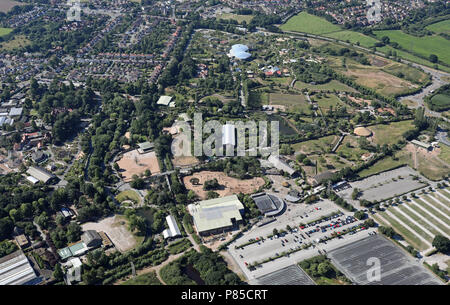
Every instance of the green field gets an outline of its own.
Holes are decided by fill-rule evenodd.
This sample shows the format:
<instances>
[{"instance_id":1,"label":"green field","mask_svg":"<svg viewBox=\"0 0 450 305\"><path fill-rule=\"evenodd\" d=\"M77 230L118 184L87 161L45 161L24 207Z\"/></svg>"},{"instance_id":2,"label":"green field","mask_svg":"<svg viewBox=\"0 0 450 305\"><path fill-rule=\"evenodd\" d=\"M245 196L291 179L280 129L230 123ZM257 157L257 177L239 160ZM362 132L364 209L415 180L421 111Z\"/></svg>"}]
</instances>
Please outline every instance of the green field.
<instances>
[{"instance_id":1,"label":"green field","mask_svg":"<svg viewBox=\"0 0 450 305\"><path fill-rule=\"evenodd\" d=\"M413 129L413 121L410 120L406 121L395 122L388 124L383 124L375 125L368 127L374 134L373 136L375 144L383 145L386 144L394 144L398 142L402 137L403 133L409 130Z\"/></svg>"},{"instance_id":2,"label":"green field","mask_svg":"<svg viewBox=\"0 0 450 305\"><path fill-rule=\"evenodd\" d=\"M309 14L305 12L302 12L297 15L291 18L284 24L280 28L284 31L292 31L303 32L313 34L322 34L340 31L342 29L337 25L333 24L322 18Z\"/></svg>"},{"instance_id":3,"label":"green field","mask_svg":"<svg viewBox=\"0 0 450 305\"><path fill-rule=\"evenodd\" d=\"M389 65L383 68L383 71L405 79L411 82L418 84L423 85L427 83L429 79L429 76L425 73L414 68L403 64L395 63L396 64Z\"/></svg>"},{"instance_id":4,"label":"green field","mask_svg":"<svg viewBox=\"0 0 450 305\"><path fill-rule=\"evenodd\" d=\"M297 152L298 151L300 151L306 154L317 153L325 153L331 151L331 150L337 141L338 141L339 137L337 136L331 135L333 136L328 136L313 140L297 143L291 145L293 149Z\"/></svg>"},{"instance_id":5,"label":"green field","mask_svg":"<svg viewBox=\"0 0 450 305\"><path fill-rule=\"evenodd\" d=\"M443 144L442 145L441 143L440 148L439 158L449 164L450 164L450 147Z\"/></svg>"},{"instance_id":6,"label":"green field","mask_svg":"<svg viewBox=\"0 0 450 305\"><path fill-rule=\"evenodd\" d=\"M407 160L406 157L395 160L391 157L387 157L377 162L371 166L369 168L365 169L358 174L358 176L362 178L366 177L391 169L395 168L401 165L407 164Z\"/></svg>"},{"instance_id":7,"label":"green field","mask_svg":"<svg viewBox=\"0 0 450 305\"><path fill-rule=\"evenodd\" d=\"M254 16L252 15L241 15L230 13L223 13L219 15L218 14L217 18L220 19L228 20L231 19L235 20L240 23L242 23L242 21L246 21L244 22L248 23L252 20Z\"/></svg>"},{"instance_id":8,"label":"green field","mask_svg":"<svg viewBox=\"0 0 450 305\"><path fill-rule=\"evenodd\" d=\"M431 99L430 103L431 105L430 106L433 110L441 112L442 111L444 111L450 109L450 96L446 94L442 94L441 93L434 95Z\"/></svg>"},{"instance_id":9,"label":"green field","mask_svg":"<svg viewBox=\"0 0 450 305\"><path fill-rule=\"evenodd\" d=\"M302 112L306 114L310 114L311 112L310 105L306 99L305 95L284 94L278 93L269 93L269 99L270 105L281 105L286 107L292 111Z\"/></svg>"},{"instance_id":10,"label":"green field","mask_svg":"<svg viewBox=\"0 0 450 305\"><path fill-rule=\"evenodd\" d=\"M5 51L9 51L15 49L24 47L31 44L31 41L26 38L26 36L22 35L18 35L13 38L15 39L9 40L10 41L0 43L1 49L1 50Z\"/></svg>"},{"instance_id":11,"label":"green field","mask_svg":"<svg viewBox=\"0 0 450 305\"><path fill-rule=\"evenodd\" d=\"M450 41L440 36L432 36L416 37L405 33L400 30L384 30L382 31L374 31L374 34L379 38L385 36L389 37L391 42L396 42L404 49L416 54L429 58L430 54L434 54L438 56L439 60L440 60L449 65L450 65L450 52L448 51L450 48Z\"/></svg>"},{"instance_id":12,"label":"green field","mask_svg":"<svg viewBox=\"0 0 450 305\"><path fill-rule=\"evenodd\" d=\"M150 273L143 274L129 280L121 284L124 285L162 285L160 281L158 279L155 272L148 272Z\"/></svg>"},{"instance_id":13,"label":"green field","mask_svg":"<svg viewBox=\"0 0 450 305\"><path fill-rule=\"evenodd\" d=\"M138 204L140 203L140 198L138 194L135 191L131 190L126 190L120 193L116 196L116 200L121 203L126 200L130 200Z\"/></svg>"},{"instance_id":14,"label":"green field","mask_svg":"<svg viewBox=\"0 0 450 305\"><path fill-rule=\"evenodd\" d=\"M9 28L0 28L0 37L4 36L12 32L13 29Z\"/></svg>"},{"instance_id":15,"label":"green field","mask_svg":"<svg viewBox=\"0 0 450 305\"><path fill-rule=\"evenodd\" d=\"M302 81L296 81L294 87L301 90L304 89L314 90L319 91L332 91L336 90L337 91L352 92L356 92L356 90L336 80L331 80L330 82L323 84L313 85L301 82Z\"/></svg>"},{"instance_id":16,"label":"green field","mask_svg":"<svg viewBox=\"0 0 450 305\"><path fill-rule=\"evenodd\" d=\"M329 94L326 96L322 96L322 98L314 97L314 101L315 101L318 103L319 107L323 110L328 111L332 106L334 110L335 109L339 106L346 106L346 104L341 101L340 100L336 95L329 95Z\"/></svg>"},{"instance_id":17,"label":"green field","mask_svg":"<svg viewBox=\"0 0 450 305\"><path fill-rule=\"evenodd\" d=\"M359 45L365 47L372 47L379 41L374 38L365 35L361 33L347 30L343 30L345 31L342 31L330 33L325 34L324 36L337 39L343 41L349 42L353 44L357 44L359 41Z\"/></svg>"},{"instance_id":18,"label":"green field","mask_svg":"<svg viewBox=\"0 0 450 305\"><path fill-rule=\"evenodd\" d=\"M450 35L450 19L446 20L432 24L426 27L426 29L438 34L440 33L444 33Z\"/></svg>"}]
</instances>

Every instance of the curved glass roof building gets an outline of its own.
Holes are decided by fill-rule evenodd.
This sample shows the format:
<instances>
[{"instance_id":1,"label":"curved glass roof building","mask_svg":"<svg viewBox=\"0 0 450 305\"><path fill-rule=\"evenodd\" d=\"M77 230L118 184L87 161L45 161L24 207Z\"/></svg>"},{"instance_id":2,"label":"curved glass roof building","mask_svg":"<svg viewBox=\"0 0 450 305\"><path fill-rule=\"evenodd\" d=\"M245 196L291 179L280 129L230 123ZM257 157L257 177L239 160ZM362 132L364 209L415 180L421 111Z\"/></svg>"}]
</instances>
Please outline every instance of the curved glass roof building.
<instances>
[{"instance_id":1,"label":"curved glass roof building","mask_svg":"<svg viewBox=\"0 0 450 305\"><path fill-rule=\"evenodd\" d=\"M248 51L249 49L246 45L240 44L236 44L234 45L233 45L230 51L230 56L242 60L247 59L252 56L251 55Z\"/></svg>"}]
</instances>

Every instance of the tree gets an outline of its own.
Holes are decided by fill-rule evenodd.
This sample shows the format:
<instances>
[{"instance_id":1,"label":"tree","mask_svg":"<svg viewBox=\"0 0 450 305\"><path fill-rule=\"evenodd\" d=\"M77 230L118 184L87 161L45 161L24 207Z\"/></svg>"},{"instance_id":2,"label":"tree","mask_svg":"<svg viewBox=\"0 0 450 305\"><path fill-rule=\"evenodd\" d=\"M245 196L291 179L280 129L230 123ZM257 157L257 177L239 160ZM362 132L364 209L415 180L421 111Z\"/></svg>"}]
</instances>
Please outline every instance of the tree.
<instances>
[{"instance_id":1,"label":"tree","mask_svg":"<svg viewBox=\"0 0 450 305\"><path fill-rule=\"evenodd\" d=\"M448 238L441 235L436 235L434 239L433 238L432 246L436 248L439 252L446 254L450 252L450 241Z\"/></svg>"},{"instance_id":2,"label":"tree","mask_svg":"<svg viewBox=\"0 0 450 305\"><path fill-rule=\"evenodd\" d=\"M358 211L354 213L354 217L358 219L359 220L363 219L366 215L363 211Z\"/></svg>"},{"instance_id":3,"label":"tree","mask_svg":"<svg viewBox=\"0 0 450 305\"><path fill-rule=\"evenodd\" d=\"M429 58L430 62L435 63L439 62L438 61L438 56L434 54L430 54Z\"/></svg>"},{"instance_id":4,"label":"tree","mask_svg":"<svg viewBox=\"0 0 450 305\"><path fill-rule=\"evenodd\" d=\"M54 276L55 280L59 282L63 280L64 274L64 273L62 269L60 264L58 262L55 267L55 269L53 273L53 278Z\"/></svg>"},{"instance_id":5,"label":"tree","mask_svg":"<svg viewBox=\"0 0 450 305\"><path fill-rule=\"evenodd\" d=\"M333 269L328 262L322 262L317 266L317 270L320 275L326 277L330 275L331 272L332 274Z\"/></svg>"}]
</instances>

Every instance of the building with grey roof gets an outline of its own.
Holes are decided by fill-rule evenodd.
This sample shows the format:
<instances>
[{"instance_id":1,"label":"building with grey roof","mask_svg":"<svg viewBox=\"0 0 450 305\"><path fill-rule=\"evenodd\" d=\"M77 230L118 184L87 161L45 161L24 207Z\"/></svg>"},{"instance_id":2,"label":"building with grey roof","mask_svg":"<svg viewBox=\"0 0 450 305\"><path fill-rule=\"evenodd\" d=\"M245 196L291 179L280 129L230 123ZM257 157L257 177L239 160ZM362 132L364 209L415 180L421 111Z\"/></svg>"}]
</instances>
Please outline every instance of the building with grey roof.
<instances>
[{"instance_id":1,"label":"building with grey roof","mask_svg":"<svg viewBox=\"0 0 450 305\"><path fill-rule=\"evenodd\" d=\"M30 285L35 284L38 279L35 272L32 267L28 259L22 251L23 250L19 250L15 252L4 257L0 258L0 285Z\"/></svg>"},{"instance_id":2,"label":"building with grey roof","mask_svg":"<svg viewBox=\"0 0 450 305\"><path fill-rule=\"evenodd\" d=\"M28 174L36 179L37 179L45 183L48 183L56 179L56 176L55 175L40 167L35 166L31 166L27 171L27 175Z\"/></svg>"},{"instance_id":3,"label":"building with grey roof","mask_svg":"<svg viewBox=\"0 0 450 305\"><path fill-rule=\"evenodd\" d=\"M97 247L101 246L102 242L102 239L98 232L94 230L87 230L81 237L82 242L88 247Z\"/></svg>"}]
</instances>

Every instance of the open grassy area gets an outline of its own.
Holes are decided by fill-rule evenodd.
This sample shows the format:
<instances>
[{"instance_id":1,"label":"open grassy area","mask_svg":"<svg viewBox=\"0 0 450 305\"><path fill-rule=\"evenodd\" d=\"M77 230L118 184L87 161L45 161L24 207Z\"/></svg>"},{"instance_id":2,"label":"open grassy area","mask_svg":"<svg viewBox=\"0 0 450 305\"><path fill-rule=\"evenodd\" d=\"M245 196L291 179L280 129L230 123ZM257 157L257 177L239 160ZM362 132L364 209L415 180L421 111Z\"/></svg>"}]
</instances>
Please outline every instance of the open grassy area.
<instances>
[{"instance_id":1,"label":"open grassy area","mask_svg":"<svg viewBox=\"0 0 450 305\"><path fill-rule=\"evenodd\" d=\"M450 194L444 190L438 190L439 193L443 195L449 199L450 199ZM448 188L447 189L448 191Z\"/></svg>"},{"instance_id":2,"label":"open grassy area","mask_svg":"<svg viewBox=\"0 0 450 305\"><path fill-rule=\"evenodd\" d=\"M138 194L135 191L131 190L127 190L120 193L116 196L116 200L121 203L126 200L131 200L136 203L139 204L140 202L140 198Z\"/></svg>"},{"instance_id":3,"label":"open grassy area","mask_svg":"<svg viewBox=\"0 0 450 305\"><path fill-rule=\"evenodd\" d=\"M333 80L329 82L324 84L319 84L313 85L301 82L302 81L296 81L294 87L301 90L306 88L306 89L318 91L337 91L352 92L356 92L356 90L336 80Z\"/></svg>"},{"instance_id":4,"label":"open grassy area","mask_svg":"<svg viewBox=\"0 0 450 305\"><path fill-rule=\"evenodd\" d=\"M242 23L242 21L246 21L246 23L248 23L255 17L252 15L242 15L230 13L223 13L219 15L218 14L217 19L222 19L227 20L231 19L235 20L240 23Z\"/></svg>"},{"instance_id":5,"label":"open grassy area","mask_svg":"<svg viewBox=\"0 0 450 305\"><path fill-rule=\"evenodd\" d=\"M450 164L450 147L443 144L441 144L440 147L440 151L438 157L442 160L449 164Z\"/></svg>"},{"instance_id":6,"label":"open grassy area","mask_svg":"<svg viewBox=\"0 0 450 305\"><path fill-rule=\"evenodd\" d=\"M343 41L349 42L355 44L359 43L360 46L366 47L370 47L374 45L378 42L378 40L372 37L364 35L364 34L357 32L346 30L342 31L341 31L330 33L325 34L324 36L337 39Z\"/></svg>"},{"instance_id":7,"label":"open grassy area","mask_svg":"<svg viewBox=\"0 0 450 305\"><path fill-rule=\"evenodd\" d=\"M411 209L424 218L429 222L433 224L437 227L445 232L447 231L447 228L437 221L432 217L425 213L419 208L413 204L409 202L405 204ZM403 211L407 214L413 219L417 221L418 216L416 216L413 212L409 211L406 207L402 205ZM426 228L433 232L430 228L429 229L427 224ZM435 233L438 234L440 233Z\"/></svg>"},{"instance_id":8,"label":"open grassy area","mask_svg":"<svg viewBox=\"0 0 450 305\"><path fill-rule=\"evenodd\" d=\"M18 35L13 38L15 39L9 40L10 41L0 43L0 50L4 51L8 51L19 48L22 48L26 46L31 44L31 41L27 39L24 35Z\"/></svg>"},{"instance_id":9,"label":"open grassy area","mask_svg":"<svg viewBox=\"0 0 450 305\"><path fill-rule=\"evenodd\" d=\"M332 94L327 94L327 95L320 97L320 98L315 96L313 99L318 103L319 107L321 107L323 111L324 110L328 111L330 108L331 106L334 110L335 109L339 106L347 106L346 104L341 101L340 100L336 95Z\"/></svg>"},{"instance_id":10,"label":"open grassy area","mask_svg":"<svg viewBox=\"0 0 450 305\"><path fill-rule=\"evenodd\" d=\"M441 214L431 207L429 205L419 198L414 198L413 201L426 210L431 214L432 214L448 225L450 225L450 221ZM427 200L428 202L430 201L428 200ZM440 210L439 208L438 210Z\"/></svg>"},{"instance_id":11,"label":"open grassy area","mask_svg":"<svg viewBox=\"0 0 450 305\"><path fill-rule=\"evenodd\" d=\"M358 137L349 135L347 135L342 142L336 151L337 154L344 158L348 160L355 161L360 161L363 154L369 153L370 152L366 150L361 148L360 147L358 143Z\"/></svg>"},{"instance_id":12,"label":"open grassy area","mask_svg":"<svg viewBox=\"0 0 450 305\"><path fill-rule=\"evenodd\" d=\"M293 31L309 33L314 34L322 34L339 31L342 29L337 25L333 24L322 18L309 14L305 12L302 12L297 15L292 17L284 24L280 28L285 31Z\"/></svg>"},{"instance_id":13,"label":"open grassy area","mask_svg":"<svg viewBox=\"0 0 450 305\"><path fill-rule=\"evenodd\" d=\"M389 211L393 214L401 221L410 227L416 233L431 243L434 237L434 236L429 234L423 230L422 229L422 228L416 225L412 222L400 212L399 211L399 207L389 207L388 210ZM424 226L424 227L433 233L428 227L428 225ZM422 222L416 221L420 224L418 225L423 225ZM417 220L412 217L410 217L414 220ZM404 213L408 215L406 212Z\"/></svg>"},{"instance_id":14,"label":"open grassy area","mask_svg":"<svg viewBox=\"0 0 450 305\"><path fill-rule=\"evenodd\" d=\"M339 137L334 135L330 135L332 136L328 136L313 140L297 143L291 145L293 149L297 152L298 151L302 152L306 154L317 153L324 153L328 152L332 149L334 144L338 141Z\"/></svg>"},{"instance_id":15,"label":"open grassy area","mask_svg":"<svg viewBox=\"0 0 450 305\"><path fill-rule=\"evenodd\" d=\"M383 68L383 71L398 76L407 80L414 83L419 84L421 85L426 84L429 79L429 76L425 73L415 68L411 67L410 66L398 63L394 63Z\"/></svg>"},{"instance_id":16,"label":"open grassy area","mask_svg":"<svg viewBox=\"0 0 450 305\"><path fill-rule=\"evenodd\" d=\"M444 111L450 109L450 95L440 93L433 96L430 101L430 107L436 111Z\"/></svg>"},{"instance_id":17,"label":"open grassy area","mask_svg":"<svg viewBox=\"0 0 450 305\"><path fill-rule=\"evenodd\" d=\"M446 20L429 25L425 28L433 32L438 34L440 33L444 33L450 35L450 19Z\"/></svg>"},{"instance_id":18,"label":"open grassy area","mask_svg":"<svg viewBox=\"0 0 450 305\"><path fill-rule=\"evenodd\" d=\"M432 36L417 37L407 34L400 30L385 30L381 31L374 31L374 34L379 38L385 36L389 37L391 42L396 42L404 49L416 54L429 58L430 55L433 54L437 55L440 60L449 65L450 65L450 52L447 51L450 49L450 41L438 35Z\"/></svg>"},{"instance_id":19,"label":"open grassy area","mask_svg":"<svg viewBox=\"0 0 450 305\"><path fill-rule=\"evenodd\" d=\"M434 192L430 192L432 193L428 193L428 196L430 196L441 202L444 205L450 209L450 199L447 197L443 197L439 195Z\"/></svg>"},{"instance_id":20,"label":"open grassy area","mask_svg":"<svg viewBox=\"0 0 450 305\"><path fill-rule=\"evenodd\" d=\"M386 144L392 144L397 143L401 139L403 134L407 131L413 129L414 125L412 119L407 121L394 122L389 124L382 124L370 126L369 128L373 133L373 140L375 144L383 145Z\"/></svg>"},{"instance_id":21,"label":"open grassy area","mask_svg":"<svg viewBox=\"0 0 450 305\"><path fill-rule=\"evenodd\" d=\"M408 164L408 159L405 154L401 156L403 157L401 157L396 160L391 157L386 157L379 161L374 164L368 168L363 170L359 173L359 177L367 177L375 174L381 172L398 167L398 166Z\"/></svg>"},{"instance_id":22,"label":"open grassy area","mask_svg":"<svg viewBox=\"0 0 450 305\"><path fill-rule=\"evenodd\" d=\"M124 285L162 285L162 284L158 279L155 272L150 272L135 277L121 284Z\"/></svg>"},{"instance_id":23,"label":"open grassy area","mask_svg":"<svg viewBox=\"0 0 450 305\"><path fill-rule=\"evenodd\" d=\"M270 93L269 98L270 105L281 105L287 107L291 111L301 112L307 114L311 113L310 105L307 100L305 96L301 94L297 95L292 94Z\"/></svg>"},{"instance_id":24,"label":"open grassy area","mask_svg":"<svg viewBox=\"0 0 450 305\"><path fill-rule=\"evenodd\" d=\"M13 29L9 28L4 28L0 27L0 37L4 36L12 32Z\"/></svg>"}]
</instances>

